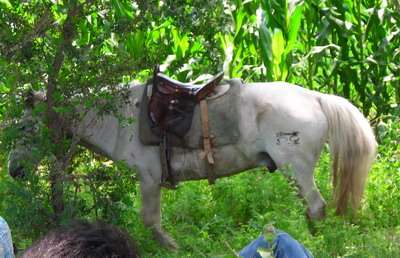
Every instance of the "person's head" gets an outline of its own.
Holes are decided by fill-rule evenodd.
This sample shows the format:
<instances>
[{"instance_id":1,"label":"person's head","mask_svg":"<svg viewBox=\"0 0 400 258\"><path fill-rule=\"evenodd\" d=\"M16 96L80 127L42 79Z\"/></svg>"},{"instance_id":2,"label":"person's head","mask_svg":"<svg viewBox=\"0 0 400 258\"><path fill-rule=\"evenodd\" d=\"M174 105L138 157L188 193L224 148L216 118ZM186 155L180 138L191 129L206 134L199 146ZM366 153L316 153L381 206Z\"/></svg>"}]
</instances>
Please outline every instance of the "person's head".
<instances>
[{"instance_id":1,"label":"person's head","mask_svg":"<svg viewBox=\"0 0 400 258\"><path fill-rule=\"evenodd\" d=\"M49 232L42 238L33 243L29 248L24 251L20 257L26 258L31 257L81 257L89 258L106 257L140 257L137 248L134 242L127 233L115 227L100 221L92 224L84 221L75 221L69 225L58 227Z\"/></svg>"}]
</instances>

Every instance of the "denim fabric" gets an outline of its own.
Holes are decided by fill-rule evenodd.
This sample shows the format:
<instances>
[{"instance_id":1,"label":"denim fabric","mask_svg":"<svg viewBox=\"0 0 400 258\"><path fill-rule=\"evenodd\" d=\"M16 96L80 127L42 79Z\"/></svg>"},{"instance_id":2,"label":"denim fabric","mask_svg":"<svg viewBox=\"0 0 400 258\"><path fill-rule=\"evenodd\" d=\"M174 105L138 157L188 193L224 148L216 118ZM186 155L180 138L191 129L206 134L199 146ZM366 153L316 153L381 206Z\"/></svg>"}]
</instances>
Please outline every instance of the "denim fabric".
<instances>
[{"instance_id":1,"label":"denim fabric","mask_svg":"<svg viewBox=\"0 0 400 258\"><path fill-rule=\"evenodd\" d=\"M314 258L311 254L306 248L284 231L279 230L275 230L275 239L270 243L265 242L265 233L256 239L239 252L239 256L246 258L261 258L260 253L256 250L260 247L264 247L267 248L274 247L273 251L275 257L280 258Z\"/></svg>"},{"instance_id":2,"label":"denim fabric","mask_svg":"<svg viewBox=\"0 0 400 258\"><path fill-rule=\"evenodd\" d=\"M265 235L266 234L263 234L252 242L239 252L239 256L241 256L247 258L262 258L260 254L257 251L258 248L261 247L269 248L268 243L264 241Z\"/></svg>"},{"instance_id":3,"label":"denim fabric","mask_svg":"<svg viewBox=\"0 0 400 258\"><path fill-rule=\"evenodd\" d=\"M12 241L10 230L7 223L6 222L1 216L0 219L0 258L12 258L14 257Z\"/></svg>"}]
</instances>

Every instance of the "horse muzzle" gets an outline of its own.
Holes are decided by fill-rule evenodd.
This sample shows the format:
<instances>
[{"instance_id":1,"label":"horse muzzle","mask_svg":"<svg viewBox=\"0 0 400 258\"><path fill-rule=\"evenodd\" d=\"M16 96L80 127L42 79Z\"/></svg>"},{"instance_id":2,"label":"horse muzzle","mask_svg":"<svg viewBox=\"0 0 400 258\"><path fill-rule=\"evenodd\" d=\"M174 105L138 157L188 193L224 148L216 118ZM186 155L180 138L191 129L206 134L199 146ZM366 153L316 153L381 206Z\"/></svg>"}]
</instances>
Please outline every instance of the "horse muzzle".
<instances>
[{"instance_id":1,"label":"horse muzzle","mask_svg":"<svg viewBox=\"0 0 400 258\"><path fill-rule=\"evenodd\" d=\"M13 169L9 169L9 172L11 176L15 179L23 178L25 177L24 166L22 165L19 166Z\"/></svg>"}]
</instances>

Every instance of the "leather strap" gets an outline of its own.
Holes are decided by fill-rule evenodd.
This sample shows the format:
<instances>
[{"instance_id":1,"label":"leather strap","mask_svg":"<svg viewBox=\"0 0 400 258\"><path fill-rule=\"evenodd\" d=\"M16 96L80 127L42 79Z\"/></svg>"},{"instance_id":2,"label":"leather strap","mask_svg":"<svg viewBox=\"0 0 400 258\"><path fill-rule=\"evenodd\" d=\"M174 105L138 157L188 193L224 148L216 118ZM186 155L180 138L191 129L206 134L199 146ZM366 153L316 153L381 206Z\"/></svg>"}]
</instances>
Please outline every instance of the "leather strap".
<instances>
[{"instance_id":1,"label":"leather strap","mask_svg":"<svg viewBox=\"0 0 400 258\"><path fill-rule=\"evenodd\" d=\"M160 156L161 164L162 176L160 186L173 190L177 190L176 185L177 183L170 164L171 164L171 148L172 148L170 139L171 135L167 132L166 132L161 136L160 147Z\"/></svg>"},{"instance_id":2,"label":"leather strap","mask_svg":"<svg viewBox=\"0 0 400 258\"><path fill-rule=\"evenodd\" d=\"M200 101L200 113L201 123L202 133L203 139L204 151L205 152L201 153L202 158L207 157L206 161L207 173L207 177L210 185L211 184L215 184L215 177L213 169L214 161L212 150L210 135L209 126L208 114L207 103L205 99Z\"/></svg>"}]
</instances>

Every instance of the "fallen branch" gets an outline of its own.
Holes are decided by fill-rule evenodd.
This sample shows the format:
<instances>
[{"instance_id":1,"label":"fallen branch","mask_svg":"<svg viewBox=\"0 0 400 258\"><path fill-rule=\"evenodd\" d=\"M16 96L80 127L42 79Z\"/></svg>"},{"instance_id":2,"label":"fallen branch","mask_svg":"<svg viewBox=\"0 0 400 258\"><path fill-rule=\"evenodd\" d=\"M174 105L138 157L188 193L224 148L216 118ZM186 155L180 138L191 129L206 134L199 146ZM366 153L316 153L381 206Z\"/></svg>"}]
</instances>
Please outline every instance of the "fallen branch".
<instances>
[{"instance_id":1,"label":"fallen branch","mask_svg":"<svg viewBox=\"0 0 400 258\"><path fill-rule=\"evenodd\" d=\"M227 241L224 241L225 246L226 246L235 257L240 257L230 246Z\"/></svg>"}]
</instances>

